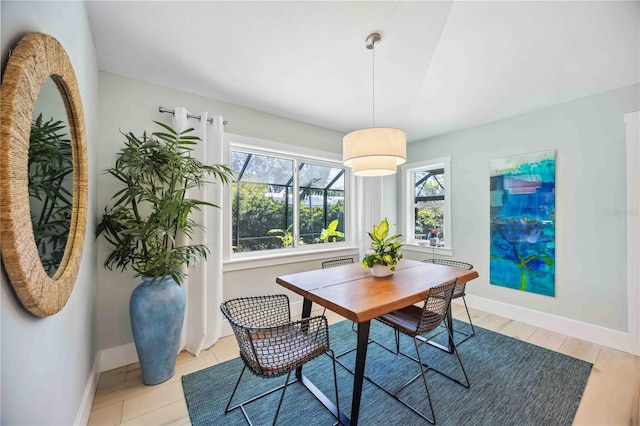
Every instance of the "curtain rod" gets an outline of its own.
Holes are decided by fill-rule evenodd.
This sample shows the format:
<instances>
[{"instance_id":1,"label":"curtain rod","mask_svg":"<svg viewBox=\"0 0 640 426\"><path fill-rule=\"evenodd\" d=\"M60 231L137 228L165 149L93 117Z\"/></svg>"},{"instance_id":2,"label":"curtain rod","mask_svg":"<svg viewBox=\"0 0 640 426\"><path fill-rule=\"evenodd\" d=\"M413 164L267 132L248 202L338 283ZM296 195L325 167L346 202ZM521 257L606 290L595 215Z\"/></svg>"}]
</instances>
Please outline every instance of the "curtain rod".
<instances>
[{"instance_id":1,"label":"curtain rod","mask_svg":"<svg viewBox=\"0 0 640 426\"><path fill-rule=\"evenodd\" d=\"M174 109L170 109L160 106L159 108L159 112L164 113L169 113L175 115L175 113ZM199 115L195 115L188 113L187 114L187 118L191 118L199 120L201 120L201 116ZM206 119L208 120L206 121L213 125L213 118ZM226 126L228 125L228 121L224 120L222 125Z\"/></svg>"}]
</instances>

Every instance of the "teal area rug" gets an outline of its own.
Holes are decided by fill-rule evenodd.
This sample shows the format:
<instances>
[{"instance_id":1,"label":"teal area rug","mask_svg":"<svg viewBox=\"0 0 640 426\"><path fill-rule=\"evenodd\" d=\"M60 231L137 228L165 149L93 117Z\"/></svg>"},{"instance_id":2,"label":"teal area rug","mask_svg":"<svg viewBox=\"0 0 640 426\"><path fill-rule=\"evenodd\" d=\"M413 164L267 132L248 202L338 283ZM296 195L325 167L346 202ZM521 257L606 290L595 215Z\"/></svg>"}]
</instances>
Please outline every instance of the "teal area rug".
<instances>
[{"instance_id":1,"label":"teal area rug","mask_svg":"<svg viewBox=\"0 0 640 426\"><path fill-rule=\"evenodd\" d=\"M592 364L477 327L476 335L459 346L459 351L472 387L467 390L432 371L427 374L437 425L570 425L579 404ZM217 425L246 425L244 417L239 409L224 415L224 408L242 368L242 360L236 359L181 377L192 426ZM413 425L428 423L365 379L360 414L360 425ZM336 421L323 406L298 382L288 387L278 421L282 425L332 425ZM387 389L395 389L419 372L418 364L404 357L395 355L374 344L369 344L365 373ZM330 357L322 356L304 366L304 373L333 401L333 379ZM246 371L233 402L240 402L283 383L284 378L266 379L259 378ZM278 391L247 406L247 411L254 425L271 424L280 395ZM425 345L422 356L429 364L458 378L463 378L453 355ZM356 336L347 320L330 326L331 347L338 353L355 346ZM350 416L353 376L338 364L338 384L341 410ZM422 411L428 407L422 380L417 380L400 395ZM393 335L390 328L372 320L371 337L393 347ZM415 354L413 342L403 335L401 346L404 353ZM343 363L353 368L355 357L354 353L340 357ZM456 320L454 328L469 326Z\"/></svg>"}]
</instances>

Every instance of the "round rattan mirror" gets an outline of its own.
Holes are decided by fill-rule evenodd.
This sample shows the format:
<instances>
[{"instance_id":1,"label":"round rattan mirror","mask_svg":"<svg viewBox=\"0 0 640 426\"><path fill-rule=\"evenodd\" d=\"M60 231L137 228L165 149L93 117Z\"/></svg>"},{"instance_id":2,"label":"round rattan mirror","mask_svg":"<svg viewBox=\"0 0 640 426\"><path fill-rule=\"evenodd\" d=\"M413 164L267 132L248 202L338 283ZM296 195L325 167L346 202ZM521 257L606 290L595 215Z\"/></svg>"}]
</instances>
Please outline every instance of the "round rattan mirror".
<instances>
[{"instance_id":1,"label":"round rattan mirror","mask_svg":"<svg viewBox=\"0 0 640 426\"><path fill-rule=\"evenodd\" d=\"M0 226L2 262L17 296L26 309L33 314L42 317L54 314L61 310L68 300L73 289L81 261L86 225L87 187L87 166L84 115L77 81L70 61L63 47L55 38L41 33L31 33L24 37L13 50L4 72L1 91L1 119L0 130L2 147L0 151ZM31 217L29 179L29 156L31 129L36 118L34 114L41 89L47 80L52 80L57 88L66 112L66 133L71 145L71 211L67 237L55 270L49 275L43 266L34 233Z\"/></svg>"}]
</instances>

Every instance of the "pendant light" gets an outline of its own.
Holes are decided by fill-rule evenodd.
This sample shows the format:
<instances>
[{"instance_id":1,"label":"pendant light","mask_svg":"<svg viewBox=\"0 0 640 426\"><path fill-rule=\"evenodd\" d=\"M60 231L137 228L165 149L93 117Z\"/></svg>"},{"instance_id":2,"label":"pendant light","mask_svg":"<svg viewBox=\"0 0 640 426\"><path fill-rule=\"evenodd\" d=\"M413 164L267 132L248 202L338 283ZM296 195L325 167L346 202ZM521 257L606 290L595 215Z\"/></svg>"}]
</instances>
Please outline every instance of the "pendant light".
<instances>
[{"instance_id":1,"label":"pendant light","mask_svg":"<svg viewBox=\"0 0 640 426\"><path fill-rule=\"evenodd\" d=\"M359 176L383 176L395 173L398 165L405 163L406 159L406 133L400 129L375 127L375 54L374 50L376 43L381 41L380 33L372 33L366 39L365 47L373 51L373 90L372 127L351 132L343 137L343 159L344 165L351 168L354 175Z\"/></svg>"}]
</instances>

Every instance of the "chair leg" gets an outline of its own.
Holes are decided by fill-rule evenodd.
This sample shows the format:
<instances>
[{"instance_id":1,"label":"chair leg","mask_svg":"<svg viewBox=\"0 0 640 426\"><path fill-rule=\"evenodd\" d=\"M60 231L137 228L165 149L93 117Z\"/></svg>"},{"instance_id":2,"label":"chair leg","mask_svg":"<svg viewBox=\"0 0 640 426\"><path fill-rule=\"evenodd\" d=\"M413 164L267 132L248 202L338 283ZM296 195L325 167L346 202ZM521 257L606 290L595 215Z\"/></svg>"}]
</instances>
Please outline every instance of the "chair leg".
<instances>
[{"instance_id":1,"label":"chair leg","mask_svg":"<svg viewBox=\"0 0 640 426\"><path fill-rule=\"evenodd\" d=\"M290 373L286 377L287 380L281 385L276 387L235 405L231 406L233 399L246 369L246 365L244 365L240 375L233 390L225 409L225 414L239 408L242 412L247 422L250 426L253 424L245 408L245 406L281 389L284 389L281 396L280 404L279 404L275 415L274 422L277 418L278 414L284 395L284 391L288 385L297 381L297 378L290 382L289 383Z\"/></svg>"},{"instance_id":2,"label":"chair leg","mask_svg":"<svg viewBox=\"0 0 640 426\"><path fill-rule=\"evenodd\" d=\"M403 352L398 352L407 358L419 363L428 370L431 370L452 381L466 388L470 388L470 383L457 349L457 345L453 345L453 353L456 357L464 375L464 382L461 381L421 361L421 360ZM414 342L419 347L425 345L430 345L430 341L432 338L445 331L447 332L450 339L453 339L453 333L445 323L444 330L432 336L426 337L419 335L414 336ZM403 388L407 386L418 378L419 373L403 386ZM436 348L451 354L451 353L437 346Z\"/></svg>"},{"instance_id":3,"label":"chair leg","mask_svg":"<svg viewBox=\"0 0 640 426\"><path fill-rule=\"evenodd\" d=\"M471 329L471 333L467 333L459 330L453 330L454 333L457 333L463 335L464 337L455 344L458 345L464 342L470 338L471 337L475 336L476 332L469 312L465 297L463 294L462 298L467 315Z\"/></svg>"},{"instance_id":4,"label":"chair leg","mask_svg":"<svg viewBox=\"0 0 640 426\"><path fill-rule=\"evenodd\" d=\"M339 402L338 388L337 379L336 358L335 354L332 349L328 351L331 352L332 363L333 367L333 371L335 390L336 406L337 412L340 413ZM337 419L338 417L338 421L340 421L339 414L338 414Z\"/></svg>"},{"instance_id":5,"label":"chair leg","mask_svg":"<svg viewBox=\"0 0 640 426\"><path fill-rule=\"evenodd\" d=\"M332 426L341 425L341 414L339 403L339 398L337 378L337 370L336 363L340 364L346 370L352 374L355 374L348 366L342 363L338 358L356 349L350 350L338 355L331 349L329 349L324 353L331 358L333 367L333 371L335 396L335 401L336 412L334 413L332 409L329 410L334 417L339 421Z\"/></svg>"},{"instance_id":6,"label":"chair leg","mask_svg":"<svg viewBox=\"0 0 640 426\"><path fill-rule=\"evenodd\" d=\"M340 357L355 350L357 348L353 348L353 349L346 351L336 356ZM352 322L351 327L353 332L357 333L356 323L354 322ZM324 316L327 308L325 307L323 311L322 316Z\"/></svg>"},{"instance_id":7,"label":"chair leg","mask_svg":"<svg viewBox=\"0 0 640 426\"><path fill-rule=\"evenodd\" d=\"M249 425L253 425L244 409L244 403L229 409L229 407L237 389L241 379L247 367L243 365L243 369L235 386L225 410L225 414L234 409L240 407ZM282 387L282 391L274 417L272 425L276 425L279 414L284 398L291 374L291 370L287 375ZM337 379L337 370L334 352L330 350L332 360L335 389L336 404L337 412L340 413L338 388ZM273 390L263 394L258 397L259 398L278 389L277 388ZM249 402L258 398L252 398Z\"/></svg>"},{"instance_id":8,"label":"chair leg","mask_svg":"<svg viewBox=\"0 0 640 426\"><path fill-rule=\"evenodd\" d=\"M398 355L400 352L400 333L397 329L393 328L395 336L395 350L389 348L385 345L375 340L370 337L368 343L374 343L382 348L395 355Z\"/></svg>"},{"instance_id":9,"label":"chair leg","mask_svg":"<svg viewBox=\"0 0 640 426\"><path fill-rule=\"evenodd\" d=\"M470 388L470 382L467 374L458 351L457 349L457 345L453 345L453 354L455 355L463 373L464 378L465 382L459 380L426 364L424 364L420 361L421 365L422 365L448 379L466 388ZM453 330L449 328L445 320L445 328L448 334L449 339L453 340ZM421 345L428 344L428 340L426 339L421 341ZM419 336L414 337L414 341L418 340ZM419 360L409 357L415 361Z\"/></svg>"},{"instance_id":10,"label":"chair leg","mask_svg":"<svg viewBox=\"0 0 640 426\"><path fill-rule=\"evenodd\" d=\"M425 370L424 366L419 349L418 341L415 338L413 339L418 359L418 364L420 368L422 377L426 392L430 410L431 412L431 419L422 414L420 415L431 424L435 424L435 413L433 407L427 382L426 374L429 369Z\"/></svg>"},{"instance_id":11,"label":"chair leg","mask_svg":"<svg viewBox=\"0 0 640 426\"><path fill-rule=\"evenodd\" d=\"M285 394L291 373L291 370L287 375L281 396L277 407L273 421L273 426L277 425L276 424L279 413Z\"/></svg>"},{"instance_id":12,"label":"chair leg","mask_svg":"<svg viewBox=\"0 0 640 426\"><path fill-rule=\"evenodd\" d=\"M354 322L353 321L351 325L352 331L357 333L356 323ZM322 313L322 316L325 316L326 310L327 308L325 307Z\"/></svg>"},{"instance_id":13,"label":"chair leg","mask_svg":"<svg viewBox=\"0 0 640 426\"><path fill-rule=\"evenodd\" d=\"M466 305L466 300L464 296L462 296L463 301L465 308L469 321L472 331L471 335L467 337L469 337L475 335L475 329L472 322L468 308L467 303Z\"/></svg>"},{"instance_id":14,"label":"chair leg","mask_svg":"<svg viewBox=\"0 0 640 426\"><path fill-rule=\"evenodd\" d=\"M355 346L351 348L340 353L335 355L335 357L342 366L346 368L346 366L339 361L339 358L343 357L343 356L348 354L357 350L357 346ZM351 327L352 331L357 334L358 331L356 322L352 322ZM376 343L389 351L393 353L391 350L381 345L373 340L370 337L368 343Z\"/></svg>"},{"instance_id":15,"label":"chair leg","mask_svg":"<svg viewBox=\"0 0 640 426\"><path fill-rule=\"evenodd\" d=\"M400 331L396 329L395 331L396 349L396 355L400 353Z\"/></svg>"},{"instance_id":16,"label":"chair leg","mask_svg":"<svg viewBox=\"0 0 640 426\"><path fill-rule=\"evenodd\" d=\"M243 365L243 368L239 377L236 383L225 409L225 414L226 414L236 408L238 407L236 406L230 409L229 406L230 408L231 403L236 392L242 377L246 369L246 365Z\"/></svg>"},{"instance_id":17,"label":"chair leg","mask_svg":"<svg viewBox=\"0 0 640 426\"><path fill-rule=\"evenodd\" d=\"M366 380L409 409L427 421L431 424L435 424L435 416L431 399L425 375L429 368L426 364L422 363L421 359L416 359L399 351L396 355L400 354L418 363L420 367L420 372L399 388L394 391L388 389L376 382L370 377L366 375L364 377ZM423 413L400 398L399 394L408 386L418 379L421 375L423 378L431 412L431 418L428 417ZM375 343L384 349L392 353L394 352L374 340L368 343ZM354 375L354 373L348 366L343 365L347 371ZM414 338L414 345L416 345L416 350L419 358L420 356L417 345L417 342ZM425 369L422 367L424 366L428 367Z\"/></svg>"},{"instance_id":18,"label":"chair leg","mask_svg":"<svg viewBox=\"0 0 640 426\"><path fill-rule=\"evenodd\" d=\"M356 332L357 334L356 323L354 322L352 322L352 331ZM327 308L325 307L321 315L321 316L325 316Z\"/></svg>"},{"instance_id":19,"label":"chair leg","mask_svg":"<svg viewBox=\"0 0 640 426\"><path fill-rule=\"evenodd\" d=\"M453 349L462 371L466 382L466 384L461 382L454 379L452 379L466 388L470 388L470 384L466 371L464 367L458 351L456 345L453 345ZM449 330L447 326L447 329L450 339L454 340L453 339L453 334L452 330ZM438 370L433 370L436 371Z\"/></svg>"}]
</instances>

